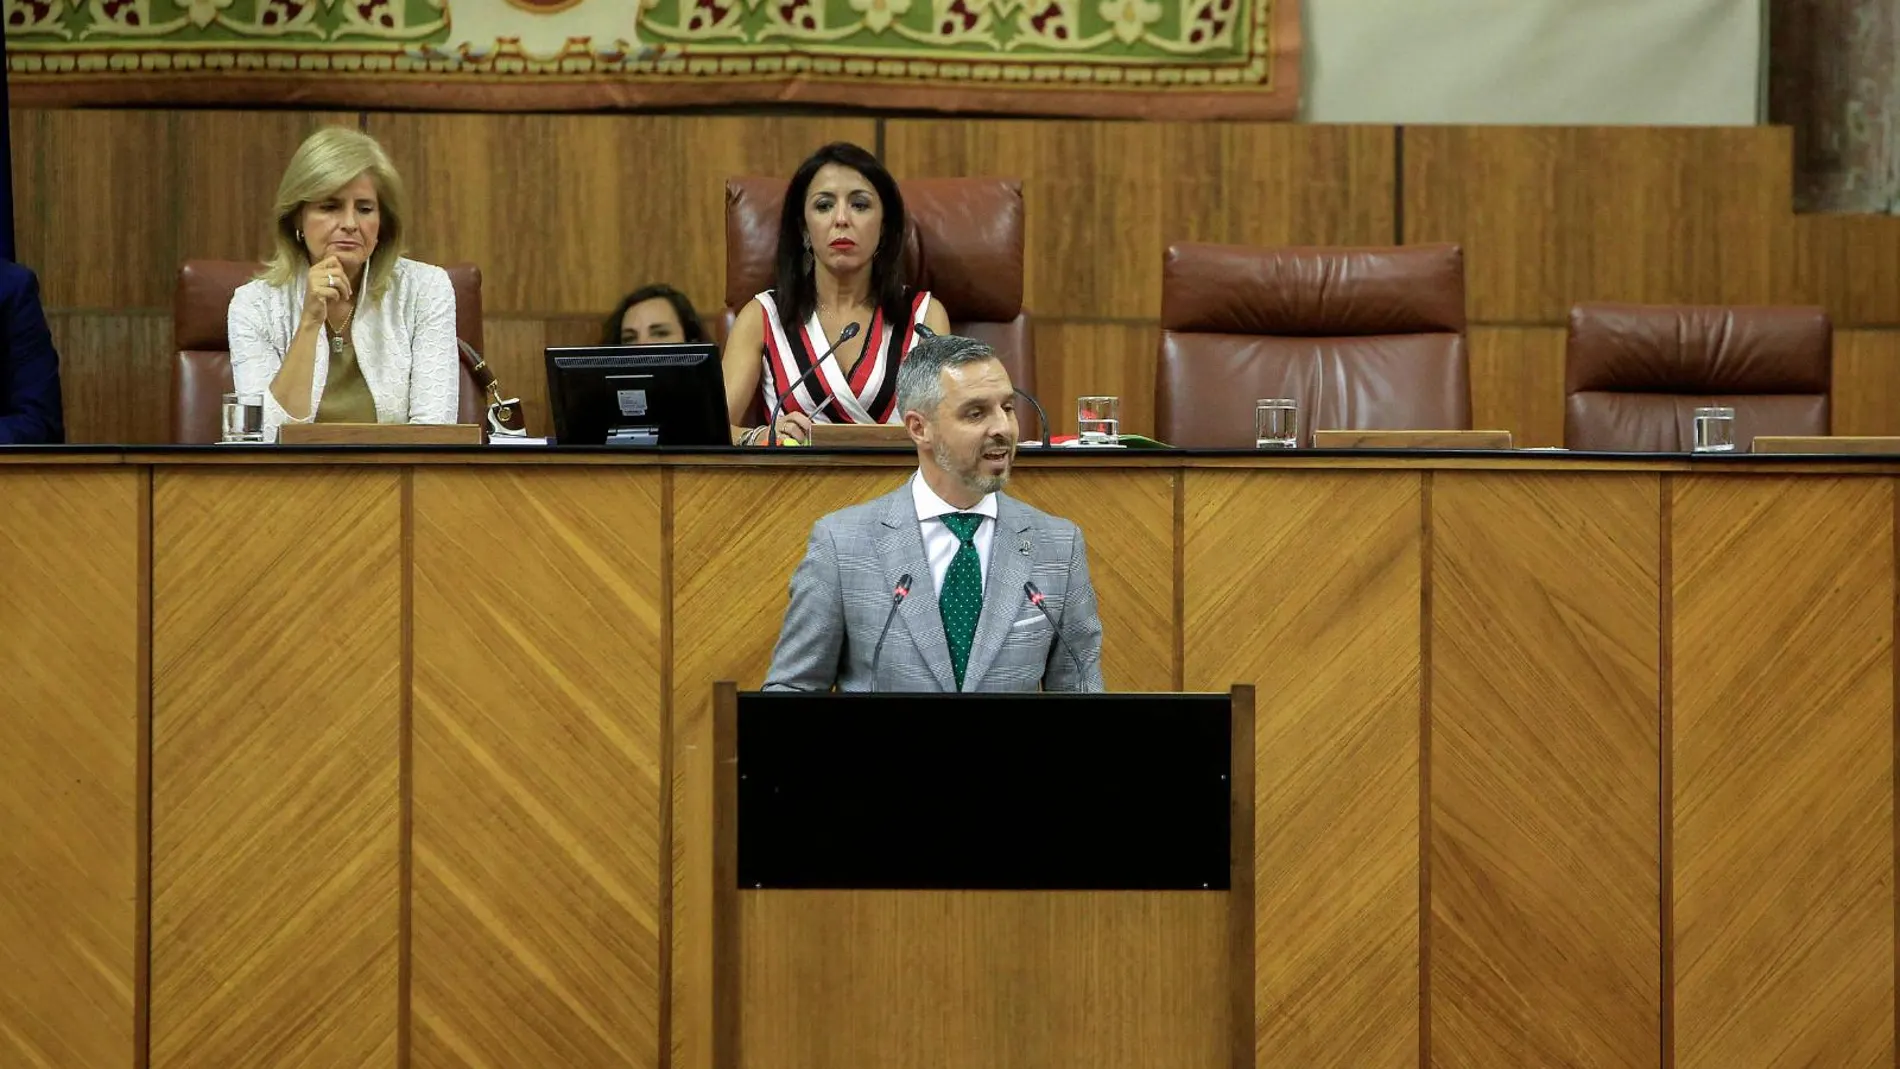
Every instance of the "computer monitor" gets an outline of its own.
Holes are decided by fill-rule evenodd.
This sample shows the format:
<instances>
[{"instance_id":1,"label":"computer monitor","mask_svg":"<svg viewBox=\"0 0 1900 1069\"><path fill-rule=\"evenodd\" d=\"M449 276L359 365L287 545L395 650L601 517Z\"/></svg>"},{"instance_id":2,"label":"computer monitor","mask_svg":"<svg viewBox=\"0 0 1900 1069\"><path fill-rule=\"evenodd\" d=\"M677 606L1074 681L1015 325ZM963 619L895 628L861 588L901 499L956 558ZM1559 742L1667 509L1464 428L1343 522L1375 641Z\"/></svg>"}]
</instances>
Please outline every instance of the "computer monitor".
<instances>
[{"instance_id":1,"label":"computer monitor","mask_svg":"<svg viewBox=\"0 0 1900 1069\"><path fill-rule=\"evenodd\" d=\"M698 343L546 348L548 387L558 445L715 446L732 444L719 351L714 344Z\"/></svg>"}]
</instances>

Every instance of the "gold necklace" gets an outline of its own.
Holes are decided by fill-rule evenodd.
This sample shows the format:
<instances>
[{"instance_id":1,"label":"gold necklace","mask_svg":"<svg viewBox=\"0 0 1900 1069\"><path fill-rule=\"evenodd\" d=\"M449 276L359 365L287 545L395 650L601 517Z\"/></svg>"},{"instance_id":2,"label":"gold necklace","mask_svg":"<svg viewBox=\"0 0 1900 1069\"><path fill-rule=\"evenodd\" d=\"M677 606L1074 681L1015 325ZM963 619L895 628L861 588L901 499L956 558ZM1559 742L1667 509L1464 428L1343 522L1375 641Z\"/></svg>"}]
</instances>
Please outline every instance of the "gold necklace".
<instances>
[{"instance_id":1,"label":"gold necklace","mask_svg":"<svg viewBox=\"0 0 1900 1069\"><path fill-rule=\"evenodd\" d=\"M346 341L345 335L352 326L357 305L352 304L344 325L338 330L333 330L330 339L330 345L333 356L341 357Z\"/></svg>"}]
</instances>

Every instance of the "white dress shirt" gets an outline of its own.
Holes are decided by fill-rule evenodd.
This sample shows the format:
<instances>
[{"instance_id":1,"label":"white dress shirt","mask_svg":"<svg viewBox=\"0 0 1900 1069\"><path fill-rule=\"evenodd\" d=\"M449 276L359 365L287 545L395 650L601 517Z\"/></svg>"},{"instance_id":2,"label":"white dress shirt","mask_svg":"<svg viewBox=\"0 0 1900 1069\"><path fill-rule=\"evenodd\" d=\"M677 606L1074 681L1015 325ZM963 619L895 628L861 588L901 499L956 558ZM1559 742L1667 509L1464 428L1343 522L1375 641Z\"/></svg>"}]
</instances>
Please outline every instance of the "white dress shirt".
<instances>
[{"instance_id":1,"label":"white dress shirt","mask_svg":"<svg viewBox=\"0 0 1900 1069\"><path fill-rule=\"evenodd\" d=\"M960 509L947 503L932 490L920 472L912 476L911 487L934 589L941 595L945 576L960 545L959 537L939 518L947 514L969 513L983 516L972 539L978 556L980 575L986 583L997 514L996 493L989 493L970 509Z\"/></svg>"}]
</instances>

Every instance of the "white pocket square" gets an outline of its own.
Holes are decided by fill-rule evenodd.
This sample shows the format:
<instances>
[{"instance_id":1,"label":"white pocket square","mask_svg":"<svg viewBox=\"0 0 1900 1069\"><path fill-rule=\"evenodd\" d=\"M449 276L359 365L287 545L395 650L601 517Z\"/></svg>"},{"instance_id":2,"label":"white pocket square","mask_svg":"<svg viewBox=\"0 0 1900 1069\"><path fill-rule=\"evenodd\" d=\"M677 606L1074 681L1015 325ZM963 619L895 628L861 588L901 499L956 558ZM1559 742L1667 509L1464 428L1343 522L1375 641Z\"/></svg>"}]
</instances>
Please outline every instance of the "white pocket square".
<instances>
[{"instance_id":1,"label":"white pocket square","mask_svg":"<svg viewBox=\"0 0 1900 1069\"><path fill-rule=\"evenodd\" d=\"M1012 630L1028 627L1040 622L1047 623L1046 619L1039 613L1018 619L1010 625Z\"/></svg>"}]
</instances>

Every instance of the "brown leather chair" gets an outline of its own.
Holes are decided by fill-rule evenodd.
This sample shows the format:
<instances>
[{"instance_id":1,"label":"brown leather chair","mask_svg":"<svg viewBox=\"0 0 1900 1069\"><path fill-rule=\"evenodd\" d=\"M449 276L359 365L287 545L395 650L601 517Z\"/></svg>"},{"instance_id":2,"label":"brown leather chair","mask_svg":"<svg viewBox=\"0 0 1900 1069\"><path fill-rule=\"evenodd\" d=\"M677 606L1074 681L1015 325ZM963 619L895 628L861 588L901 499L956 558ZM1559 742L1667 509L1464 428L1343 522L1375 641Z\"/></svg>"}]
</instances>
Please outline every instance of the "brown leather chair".
<instances>
[{"instance_id":1,"label":"brown leather chair","mask_svg":"<svg viewBox=\"0 0 1900 1069\"><path fill-rule=\"evenodd\" d=\"M257 275L263 265L251 261L191 260L182 264L176 283L174 301L173 442L180 444L210 444L220 441L222 396L233 388L227 332L227 308L236 289ZM446 267L456 296L458 336L480 352L483 345L480 270L475 264L459 264ZM464 423L485 423L486 400L471 373L463 354L458 419Z\"/></svg>"},{"instance_id":2,"label":"brown leather chair","mask_svg":"<svg viewBox=\"0 0 1900 1069\"><path fill-rule=\"evenodd\" d=\"M1594 303L1575 306L1570 315L1566 355L1565 445L1570 449L1641 452L1689 452L1693 446L1693 409L1707 405L1731 405L1736 411L1735 449L1748 452L1756 435L1823 435L1830 434L1831 322L1824 309L1812 307L1671 306Z\"/></svg>"},{"instance_id":3,"label":"brown leather chair","mask_svg":"<svg viewBox=\"0 0 1900 1069\"><path fill-rule=\"evenodd\" d=\"M1302 440L1314 429L1469 429L1471 418L1462 253L1457 245L1356 248L1295 247L1265 248L1190 243L1169 246L1164 261L1162 327L1155 396L1156 437L1184 449L1252 447L1254 401L1261 398L1290 397L1300 401Z\"/></svg>"},{"instance_id":4,"label":"brown leather chair","mask_svg":"<svg viewBox=\"0 0 1900 1069\"><path fill-rule=\"evenodd\" d=\"M1029 314L1023 310L1024 210L1020 182L1012 179L934 178L900 182L908 219L905 255L908 278L944 304L953 332L993 346L1017 387L1035 393L1033 340ZM727 180L727 278L725 302L728 322L754 295L773 287L780 211L788 182L784 179L746 177ZM1034 411L1019 411L1019 426L1025 435L1036 433ZM750 423L764 423L764 404L757 403Z\"/></svg>"}]
</instances>

